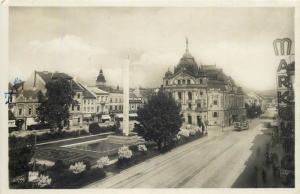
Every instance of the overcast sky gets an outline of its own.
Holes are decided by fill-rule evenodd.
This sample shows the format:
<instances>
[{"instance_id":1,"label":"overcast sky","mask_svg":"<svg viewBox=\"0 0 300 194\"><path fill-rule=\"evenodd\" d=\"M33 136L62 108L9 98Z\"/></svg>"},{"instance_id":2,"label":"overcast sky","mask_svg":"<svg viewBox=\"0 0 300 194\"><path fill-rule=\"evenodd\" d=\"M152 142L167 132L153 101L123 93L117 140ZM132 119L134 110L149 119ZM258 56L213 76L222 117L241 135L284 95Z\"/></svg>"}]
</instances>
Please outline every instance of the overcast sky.
<instances>
[{"instance_id":1,"label":"overcast sky","mask_svg":"<svg viewBox=\"0 0 300 194\"><path fill-rule=\"evenodd\" d=\"M234 80L242 86L260 90L266 90L275 88L276 69L278 65L278 60L274 55L272 41L277 38L288 37L294 39L294 10L290 8L22 8L10 8L9 18L10 32L10 55L9 78L19 77L25 79L36 70L61 71L77 77L88 84L93 84L101 66L109 85L122 85L122 65L129 54L132 62L130 72L131 86L156 87L161 85L164 74L168 68L172 70L179 61L185 50L185 36L189 39L189 50L199 64L214 64L223 69L226 74L232 76Z\"/></svg>"}]
</instances>

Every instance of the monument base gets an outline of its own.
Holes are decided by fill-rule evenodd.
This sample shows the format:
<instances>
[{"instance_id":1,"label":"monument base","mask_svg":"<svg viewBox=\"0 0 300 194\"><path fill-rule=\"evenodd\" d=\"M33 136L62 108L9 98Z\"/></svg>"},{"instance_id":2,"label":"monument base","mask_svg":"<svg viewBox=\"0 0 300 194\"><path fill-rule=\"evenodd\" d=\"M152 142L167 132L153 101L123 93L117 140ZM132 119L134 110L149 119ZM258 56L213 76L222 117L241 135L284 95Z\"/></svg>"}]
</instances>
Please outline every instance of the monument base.
<instances>
[{"instance_id":1,"label":"monument base","mask_svg":"<svg viewBox=\"0 0 300 194\"><path fill-rule=\"evenodd\" d=\"M122 135L109 135L107 138L109 139L105 140L110 143L120 144L127 145L136 145L145 143L145 141L142 137L138 136L135 134L129 134L128 136Z\"/></svg>"}]
</instances>

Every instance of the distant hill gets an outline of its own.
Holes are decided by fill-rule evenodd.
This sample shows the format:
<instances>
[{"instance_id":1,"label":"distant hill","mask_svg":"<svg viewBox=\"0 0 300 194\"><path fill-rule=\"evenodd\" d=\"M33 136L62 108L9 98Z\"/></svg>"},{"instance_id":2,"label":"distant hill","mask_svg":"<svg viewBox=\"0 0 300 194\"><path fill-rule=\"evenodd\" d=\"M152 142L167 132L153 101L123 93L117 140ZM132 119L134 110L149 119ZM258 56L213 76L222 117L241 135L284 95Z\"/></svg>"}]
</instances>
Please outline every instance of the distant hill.
<instances>
[{"instance_id":1,"label":"distant hill","mask_svg":"<svg viewBox=\"0 0 300 194\"><path fill-rule=\"evenodd\" d=\"M276 97L276 91L275 89L265 90L259 91L261 90L248 89L250 88L243 87L243 91L246 93L254 92L255 93L261 96Z\"/></svg>"},{"instance_id":2,"label":"distant hill","mask_svg":"<svg viewBox=\"0 0 300 194\"><path fill-rule=\"evenodd\" d=\"M258 94L262 96L269 96L276 97L276 90L266 90L264 91L257 91Z\"/></svg>"}]
</instances>

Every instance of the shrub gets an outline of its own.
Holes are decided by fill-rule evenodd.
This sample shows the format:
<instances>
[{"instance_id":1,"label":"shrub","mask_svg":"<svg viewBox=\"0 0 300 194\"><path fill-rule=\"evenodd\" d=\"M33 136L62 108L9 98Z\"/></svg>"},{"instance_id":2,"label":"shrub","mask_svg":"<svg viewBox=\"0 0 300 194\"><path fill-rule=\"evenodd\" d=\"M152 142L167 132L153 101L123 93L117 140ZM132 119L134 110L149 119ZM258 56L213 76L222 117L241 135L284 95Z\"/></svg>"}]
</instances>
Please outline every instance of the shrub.
<instances>
[{"instance_id":1,"label":"shrub","mask_svg":"<svg viewBox=\"0 0 300 194\"><path fill-rule=\"evenodd\" d=\"M186 138L190 136L190 131L186 129L181 129L178 133L179 136L186 137Z\"/></svg>"},{"instance_id":2,"label":"shrub","mask_svg":"<svg viewBox=\"0 0 300 194\"><path fill-rule=\"evenodd\" d=\"M37 185L41 188L43 188L50 185L52 180L49 176L45 175L40 175L38 176Z\"/></svg>"},{"instance_id":3,"label":"shrub","mask_svg":"<svg viewBox=\"0 0 300 194\"><path fill-rule=\"evenodd\" d=\"M17 176L21 175L25 173L29 170L29 163L33 155L33 151L34 141L33 135L26 138L21 138L13 136L9 136L9 173L10 179Z\"/></svg>"},{"instance_id":4,"label":"shrub","mask_svg":"<svg viewBox=\"0 0 300 194\"><path fill-rule=\"evenodd\" d=\"M61 172L67 169L67 165L61 160L57 160L52 168L53 171L57 172Z\"/></svg>"},{"instance_id":5,"label":"shrub","mask_svg":"<svg viewBox=\"0 0 300 194\"><path fill-rule=\"evenodd\" d=\"M126 146L123 146L119 148L118 153L118 163L117 163L119 167L121 167L125 166L129 164L130 159L132 156L133 155L131 150Z\"/></svg>"},{"instance_id":6,"label":"shrub","mask_svg":"<svg viewBox=\"0 0 300 194\"><path fill-rule=\"evenodd\" d=\"M69 170L75 174L79 174L85 171L86 169L86 165L82 162L76 162L74 165L70 165Z\"/></svg>"},{"instance_id":7,"label":"shrub","mask_svg":"<svg viewBox=\"0 0 300 194\"><path fill-rule=\"evenodd\" d=\"M53 183L51 187L57 189L62 188L60 189L76 188L80 188L87 184L94 182L94 181L103 179L105 176L105 171L104 173L103 169L95 168L91 168L93 169L88 170L83 173L77 174L75 174L70 171L64 171L58 175L54 173L53 174Z\"/></svg>"},{"instance_id":8,"label":"shrub","mask_svg":"<svg viewBox=\"0 0 300 194\"><path fill-rule=\"evenodd\" d=\"M83 162L84 165L86 165L86 168L84 169L89 170L91 169L91 164L89 160L88 159L84 159Z\"/></svg>"},{"instance_id":9,"label":"shrub","mask_svg":"<svg viewBox=\"0 0 300 194\"><path fill-rule=\"evenodd\" d=\"M132 151L130 150L128 146L123 146L121 147L120 147L118 151L118 155L119 159L124 159L122 158L129 159L132 157Z\"/></svg>"},{"instance_id":10,"label":"shrub","mask_svg":"<svg viewBox=\"0 0 300 194\"><path fill-rule=\"evenodd\" d=\"M143 144L139 145L138 146L138 151L142 152L146 152L147 151L147 147Z\"/></svg>"},{"instance_id":11,"label":"shrub","mask_svg":"<svg viewBox=\"0 0 300 194\"><path fill-rule=\"evenodd\" d=\"M109 159L106 155L105 157L101 157L98 161L97 159L97 168L103 168L105 166L109 165Z\"/></svg>"}]
</instances>

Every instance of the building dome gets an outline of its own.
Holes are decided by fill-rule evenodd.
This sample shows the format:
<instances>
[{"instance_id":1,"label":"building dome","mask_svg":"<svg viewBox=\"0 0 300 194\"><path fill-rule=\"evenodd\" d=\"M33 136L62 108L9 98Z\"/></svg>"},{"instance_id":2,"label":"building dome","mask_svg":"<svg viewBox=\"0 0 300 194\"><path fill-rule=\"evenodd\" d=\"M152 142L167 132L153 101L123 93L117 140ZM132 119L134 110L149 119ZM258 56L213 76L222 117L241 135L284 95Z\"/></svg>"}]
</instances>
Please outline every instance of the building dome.
<instances>
[{"instance_id":1,"label":"building dome","mask_svg":"<svg viewBox=\"0 0 300 194\"><path fill-rule=\"evenodd\" d=\"M97 77L96 82L96 86L101 89L102 88L104 88L106 84L105 76L104 75L102 69L100 69L99 75Z\"/></svg>"},{"instance_id":2,"label":"building dome","mask_svg":"<svg viewBox=\"0 0 300 194\"><path fill-rule=\"evenodd\" d=\"M168 69L169 70L165 73L165 77L169 77L172 76L172 72Z\"/></svg>"},{"instance_id":3,"label":"building dome","mask_svg":"<svg viewBox=\"0 0 300 194\"><path fill-rule=\"evenodd\" d=\"M106 82L105 77L104 77L102 69L101 69L97 78L96 82Z\"/></svg>"},{"instance_id":4,"label":"building dome","mask_svg":"<svg viewBox=\"0 0 300 194\"><path fill-rule=\"evenodd\" d=\"M176 68L175 69L175 73L181 70L190 72L191 73L195 75L198 75L198 66L196 62L194 57L190 54L188 47L188 41L186 38L186 50L179 62Z\"/></svg>"}]
</instances>

